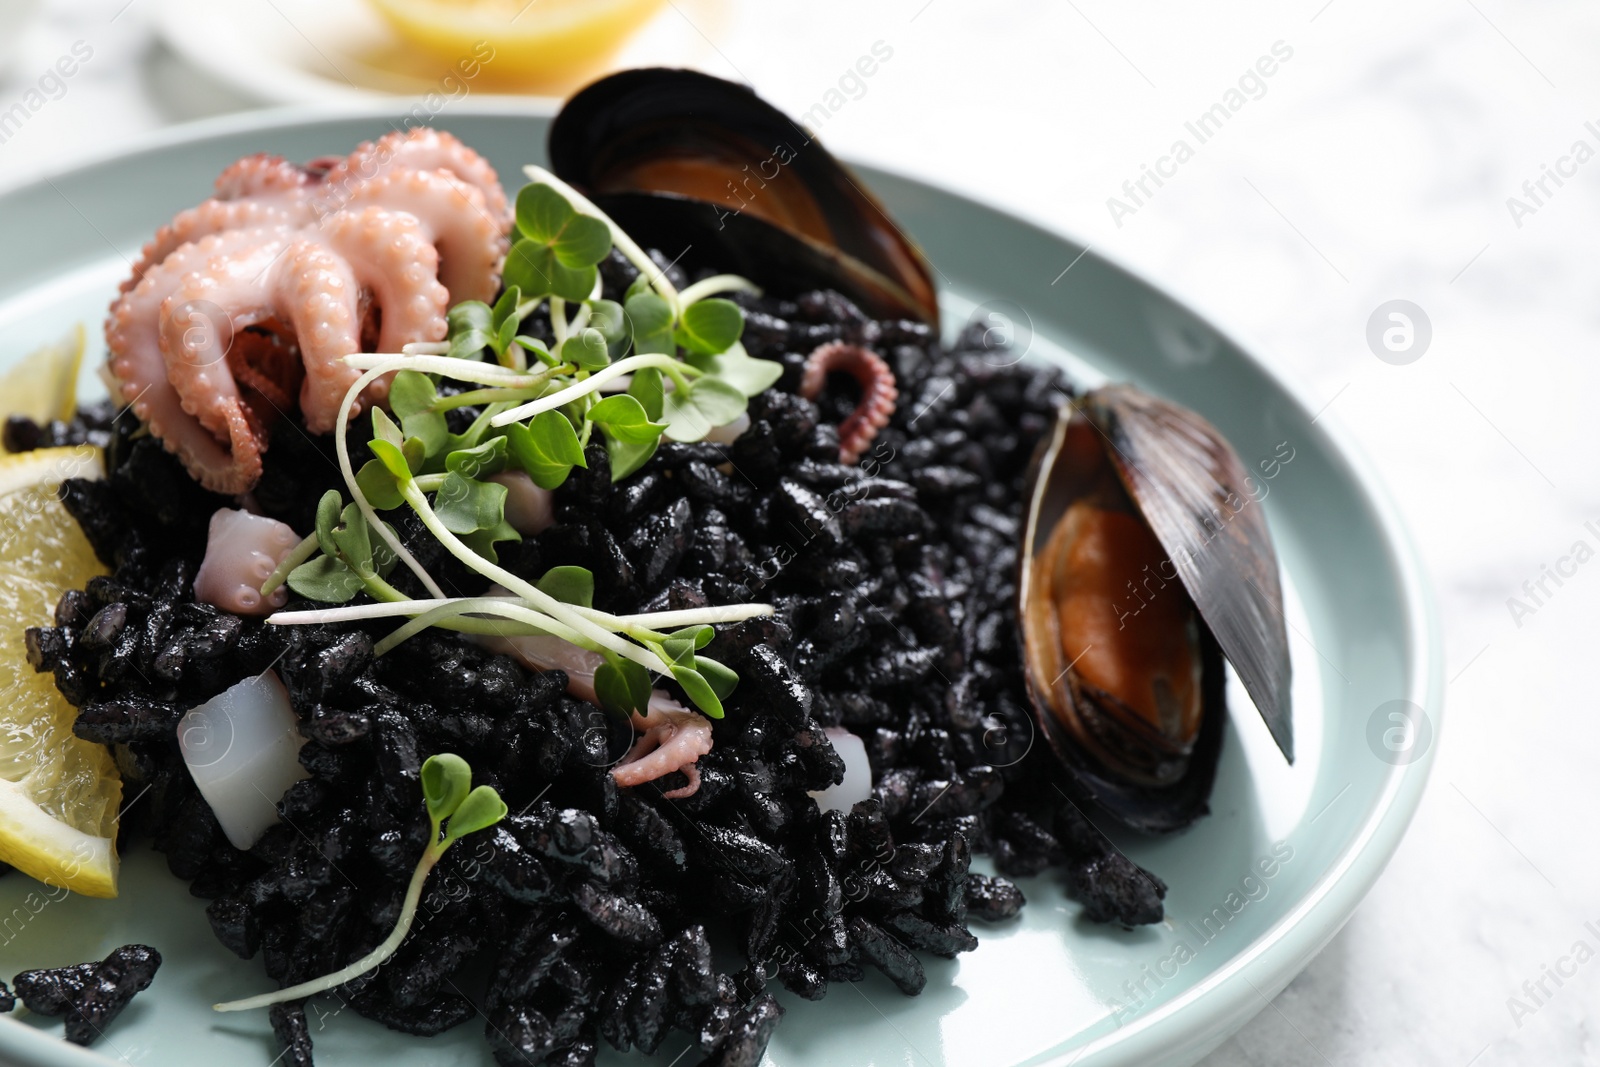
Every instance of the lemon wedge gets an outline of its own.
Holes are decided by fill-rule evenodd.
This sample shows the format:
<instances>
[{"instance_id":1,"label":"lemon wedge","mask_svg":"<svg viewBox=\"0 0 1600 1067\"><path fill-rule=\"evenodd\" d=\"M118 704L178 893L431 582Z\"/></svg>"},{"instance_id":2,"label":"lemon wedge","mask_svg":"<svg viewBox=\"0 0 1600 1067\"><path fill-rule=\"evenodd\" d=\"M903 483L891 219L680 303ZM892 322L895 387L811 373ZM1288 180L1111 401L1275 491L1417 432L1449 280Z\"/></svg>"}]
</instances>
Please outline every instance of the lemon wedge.
<instances>
[{"instance_id":1,"label":"lemon wedge","mask_svg":"<svg viewBox=\"0 0 1600 1067\"><path fill-rule=\"evenodd\" d=\"M57 498L56 487L68 477L102 477L101 450L81 445L0 456L0 859L37 879L90 896L116 896L118 863L114 839L122 788L114 762L102 746L75 737L71 729L78 711L59 694L50 673L36 673L25 657L25 628L53 624L55 606L63 590L80 587L105 571L77 523Z\"/></svg>"},{"instance_id":2,"label":"lemon wedge","mask_svg":"<svg viewBox=\"0 0 1600 1067\"><path fill-rule=\"evenodd\" d=\"M85 329L79 323L62 338L33 352L0 377L0 417L22 414L42 424L54 419L71 420L76 406L76 385L85 350Z\"/></svg>"},{"instance_id":3,"label":"lemon wedge","mask_svg":"<svg viewBox=\"0 0 1600 1067\"><path fill-rule=\"evenodd\" d=\"M486 83L527 88L570 90L591 74L664 7L665 0L372 0L373 5L402 38L448 65L471 63Z\"/></svg>"}]
</instances>

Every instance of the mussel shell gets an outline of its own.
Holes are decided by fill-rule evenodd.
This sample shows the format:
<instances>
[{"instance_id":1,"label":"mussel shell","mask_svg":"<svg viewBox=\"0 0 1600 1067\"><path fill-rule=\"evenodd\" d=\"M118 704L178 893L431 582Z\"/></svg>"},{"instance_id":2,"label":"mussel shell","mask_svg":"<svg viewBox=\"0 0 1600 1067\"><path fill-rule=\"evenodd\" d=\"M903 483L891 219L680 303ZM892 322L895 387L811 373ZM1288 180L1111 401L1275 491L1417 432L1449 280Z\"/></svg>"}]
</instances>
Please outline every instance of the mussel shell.
<instances>
[{"instance_id":1,"label":"mussel shell","mask_svg":"<svg viewBox=\"0 0 1600 1067\"><path fill-rule=\"evenodd\" d=\"M1248 497L1243 465L1219 433L1196 414L1127 386L1103 387L1062 408L1050 435L1039 444L1029 476L1029 493L1019 561L1018 612L1025 643L1029 638L1024 598L1029 595L1035 553L1085 486L1081 475L1062 462L1070 419L1087 418L1095 427L1121 483L1169 557L1200 618L1202 723L1180 780L1159 787L1135 782L1113 771L1080 744L1059 721L1053 705L1075 700L1073 686L1033 677L1024 653L1023 668L1037 722L1065 769L1066 792L1122 825L1146 833L1164 833L1184 828L1205 813L1216 770L1226 713L1224 657L1235 666L1286 757L1292 761L1288 650L1276 556L1259 502ZM1082 721L1095 712L1075 705L1061 709Z\"/></svg>"},{"instance_id":2,"label":"mussel shell","mask_svg":"<svg viewBox=\"0 0 1600 1067\"><path fill-rule=\"evenodd\" d=\"M1180 579L1255 704L1286 759L1294 760L1290 691L1291 669L1278 561L1263 507L1250 491L1251 482L1237 454L1217 430L1196 413L1126 385L1111 385L1087 394L1082 409L1104 436L1110 457L1128 493L1169 556Z\"/></svg>"},{"instance_id":3,"label":"mussel shell","mask_svg":"<svg viewBox=\"0 0 1600 1067\"><path fill-rule=\"evenodd\" d=\"M873 315L938 323L937 291L925 258L857 179L798 124L744 86L695 71L653 68L620 72L589 85L569 100L552 124L548 145L554 173L587 193L609 214L622 193L678 201L680 206L627 210L628 220L612 215L635 239L673 254L687 246L696 259L744 274L778 296L821 287L839 289ZM692 211L683 202L704 205Z\"/></svg>"},{"instance_id":4,"label":"mussel shell","mask_svg":"<svg viewBox=\"0 0 1600 1067\"><path fill-rule=\"evenodd\" d=\"M812 290L832 289L844 294L873 318L923 320L923 310L905 290L859 261L819 243L798 237L749 215L729 215L722 206L667 194L615 193L592 195L595 204L645 247L656 248L692 275L696 270L709 269L741 275L756 283L769 295L790 298Z\"/></svg>"}]
</instances>

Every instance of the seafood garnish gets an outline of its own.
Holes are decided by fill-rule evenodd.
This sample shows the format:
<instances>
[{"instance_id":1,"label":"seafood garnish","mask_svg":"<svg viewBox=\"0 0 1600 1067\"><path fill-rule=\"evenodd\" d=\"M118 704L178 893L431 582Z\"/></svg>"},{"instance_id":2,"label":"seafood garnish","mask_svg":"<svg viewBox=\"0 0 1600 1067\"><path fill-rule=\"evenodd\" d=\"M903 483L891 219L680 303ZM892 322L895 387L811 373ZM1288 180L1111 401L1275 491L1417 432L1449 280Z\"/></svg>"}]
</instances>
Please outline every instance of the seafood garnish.
<instances>
[{"instance_id":1,"label":"seafood garnish","mask_svg":"<svg viewBox=\"0 0 1600 1067\"><path fill-rule=\"evenodd\" d=\"M336 420L335 441L351 504L331 489L320 502L314 539L322 554L296 557L262 587L267 597L283 582L310 599L342 604L360 593L407 609L413 620L379 645L380 654L430 625L497 635L549 635L601 656L593 686L604 706L643 717L650 711L651 674L671 677L703 713L718 718L738 675L702 651L714 636L713 624L772 612L764 605L626 620L593 608L594 575L582 567L555 568L536 584L500 565L496 544L522 539L506 515L508 486L492 477L520 470L540 489L554 490L585 460L584 448L597 431L607 444L613 480L624 478L650 459L662 439L694 442L743 415L748 399L770 387L783 372L778 363L750 358L739 343L745 318L739 305L715 294L751 288L743 279L723 275L679 292L632 239L579 194L547 172L529 167L533 181L516 196L516 239L506 261L506 291L493 307L469 300L451 309L451 336L443 354L396 352L348 355L343 362L362 373L349 384ZM432 536L461 562L511 595L452 602L376 512L404 507L414 512ZM391 373L390 414L374 407L369 447L375 457L355 472L346 431L366 389ZM639 270L638 280L623 303L601 299L598 265L615 248ZM435 600L412 600L385 579L396 562L404 562ZM521 330L522 321L548 300L556 350ZM445 412L471 404L482 411L464 433L450 433ZM272 622L336 621L351 617L325 611L274 616ZM439 392L448 378L482 387L463 392ZM599 396L601 388L625 378L628 391Z\"/></svg>"},{"instance_id":2,"label":"seafood garnish","mask_svg":"<svg viewBox=\"0 0 1600 1067\"><path fill-rule=\"evenodd\" d=\"M780 296L833 288L877 317L911 319L938 326L938 292L930 264L859 179L788 117L745 86L690 70L657 68L625 71L599 81L575 95L556 118L550 133L551 168L651 247L685 249L682 262L691 269L701 264L734 270Z\"/></svg>"},{"instance_id":3,"label":"seafood garnish","mask_svg":"<svg viewBox=\"0 0 1600 1067\"><path fill-rule=\"evenodd\" d=\"M297 405L311 433L331 431L341 398L359 372L340 361L348 352L442 340L447 331L445 314L452 301L490 298L497 290L505 244L505 197L487 163L449 135L426 129L388 135L322 172L268 157L251 157L230 167L217 182L217 197L181 214L149 244L107 320L108 364L120 397L203 485L219 493L241 494L257 482L272 425ZM386 383L376 380L363 399L381 401Z\"/></svg>"},{"instance_id":4,"label":"seafood garnish","mask_svg":"<svg viewBox=\"0 0 1600 1067\"><path fill-rule=\"evenodd\" d=\"M849 374L860 385L861 397L855 410L839 428L841 464L855 463L893 416L898 395L893 374L883 359L869 349L841 342L831 342L820 346L807 357L799 393L808 399L816 399L821 393L828 374L838 372Z\"/></svg>"},{"instance_id":5,"label":"seafood garnish","mask_svg":"<svg viewBox=\"0 0 1600 1067\"><path fill-rule=\"evenodd\" d=\"M1022 545L1018 605L1027 680L1039 723L1067 770L1066 781L1083 797L1126 826L1155 833L1180 829L1204 813L1214 776L1224 718L1222 655L1234 664L1288 760L1293 758L1288 707L1289 658L1276 560L1262 509L1248 507L1242 466L1222 436L1198 415L1125 386L1107 386L1060 410L1056 426L1039 448Z\"/></svg>"}]
</instances>

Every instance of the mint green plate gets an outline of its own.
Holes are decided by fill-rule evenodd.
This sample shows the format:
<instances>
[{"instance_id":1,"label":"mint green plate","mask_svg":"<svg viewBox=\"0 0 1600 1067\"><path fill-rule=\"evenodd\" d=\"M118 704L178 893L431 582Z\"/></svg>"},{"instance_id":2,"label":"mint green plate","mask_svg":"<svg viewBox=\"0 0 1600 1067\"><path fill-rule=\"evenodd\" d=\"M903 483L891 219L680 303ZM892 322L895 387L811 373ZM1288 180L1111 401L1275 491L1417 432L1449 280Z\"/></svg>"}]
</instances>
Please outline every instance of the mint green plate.
<instances>
[{"instance_id":1,"label":"mint green plate","mask_svg":"<svg viewBox=\"0 0 1600 1067\"><path fill-rule=\"evenodd\" d=\"M952 330L972 315L1015 337L1032 358L1061 359L1082 382L1124 378L1203 412L1259 471L1286 578L1299 761L1286 767L1235 679L1232 717L1209 817L1176 838L1118 842L1170 885L1167 923L1130 932L1087 923L1051 874L1023 882L1029 903L1020 922L976 927L982 946L957 961L930 960L925 994L907 999L876 975L813 1004L791 997L766 1062L777 1067L989 1067L1193 1064L1260 1010L1340 929L1394 852L1422 794L1439 725L1442 686L1439 628L1412 548L1375 478L1333 426L1235 343L1147 282L1071 241L969 200L902 177L864 169L862 175L937 266ZM0 364L86 320L93 335L140 245L177 211L206 197L215 174L239 156L264 150L297 159L341 153L408 120L399 110L258 113L171 130L132 150L0 195ZM116 1058L168 1067L267 1066L278 1053L264 1015L214 1015L210 1003L271 988L257 961L239 962L213 939L199 900L166 871L163 857L141 844L124 861L120 899L48 901L41 886L18 874L0 879L0 974L91 959L132 940L155 945L167 959L157 978L90 1052L62 1044L60 1021L19 1016L0 1019L0 1056L25 1065L100 1064ZM346 1012L313 1023L318 1062L324 1067L379 1062L397 1067L492 1063L480 1025L466 1025L432 1040L404 1037ZM435 118L492 160L512 186L525 162L541 161L548 119L508 105L466 103ZM675 1033L651 1063L689 1067L699 1059ZM1408 739L1394 700L1425 708L1419 731ZM645 1062L607 1053L605 1064Z\"/></svg>"}]
</instances>

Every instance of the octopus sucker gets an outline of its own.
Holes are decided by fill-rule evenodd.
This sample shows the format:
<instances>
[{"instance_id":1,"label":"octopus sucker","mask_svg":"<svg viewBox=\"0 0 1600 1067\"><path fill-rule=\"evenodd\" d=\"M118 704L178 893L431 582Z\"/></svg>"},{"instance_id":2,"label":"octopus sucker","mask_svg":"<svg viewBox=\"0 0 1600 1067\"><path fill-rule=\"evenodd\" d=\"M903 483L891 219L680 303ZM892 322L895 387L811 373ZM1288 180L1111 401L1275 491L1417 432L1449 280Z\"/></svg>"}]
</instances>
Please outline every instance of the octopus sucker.
<instances>
[{"instance_id":1,"label":"octopus sucker","mask_svg":"<svg viewBox=\"0 0 1600 1067\"><path fill-rule=\"evenodd\" d=\"M861 397L855 409L839 427L841 464L855 463L892 417L898 397L894 375L883 359L867 348L842 342L830 342L817 347L807 356L799 393L807 399L815 400L820 394L830 373L839 372L847 373L857 381L861 390Z\"/></svg>"},{"instance_id":2,"label":"octopus sucker","mask_svg":"<svg viewBox=\"0 0 1600 1067\"><path fill-rule=\"evenodd\" d=\"M108 366L123 399L201 484L219 493L246 493L258 479L271 428L281 418L298 414L312 434L332 431L346 391L360 374L342 360L354 351L397 351L407 344L443 340L449 305L464 299L492 299L498 288L509 228L506 196L491 165L451 135L416 128L361 145L347 158L320 158L302 167L268 154L248 156L233 164L217 179L214 197L177 215L147 246L107 318ZM384 402L388 384L380 378L361 397L364 404Z\"/></svg>"}]
</instances>

